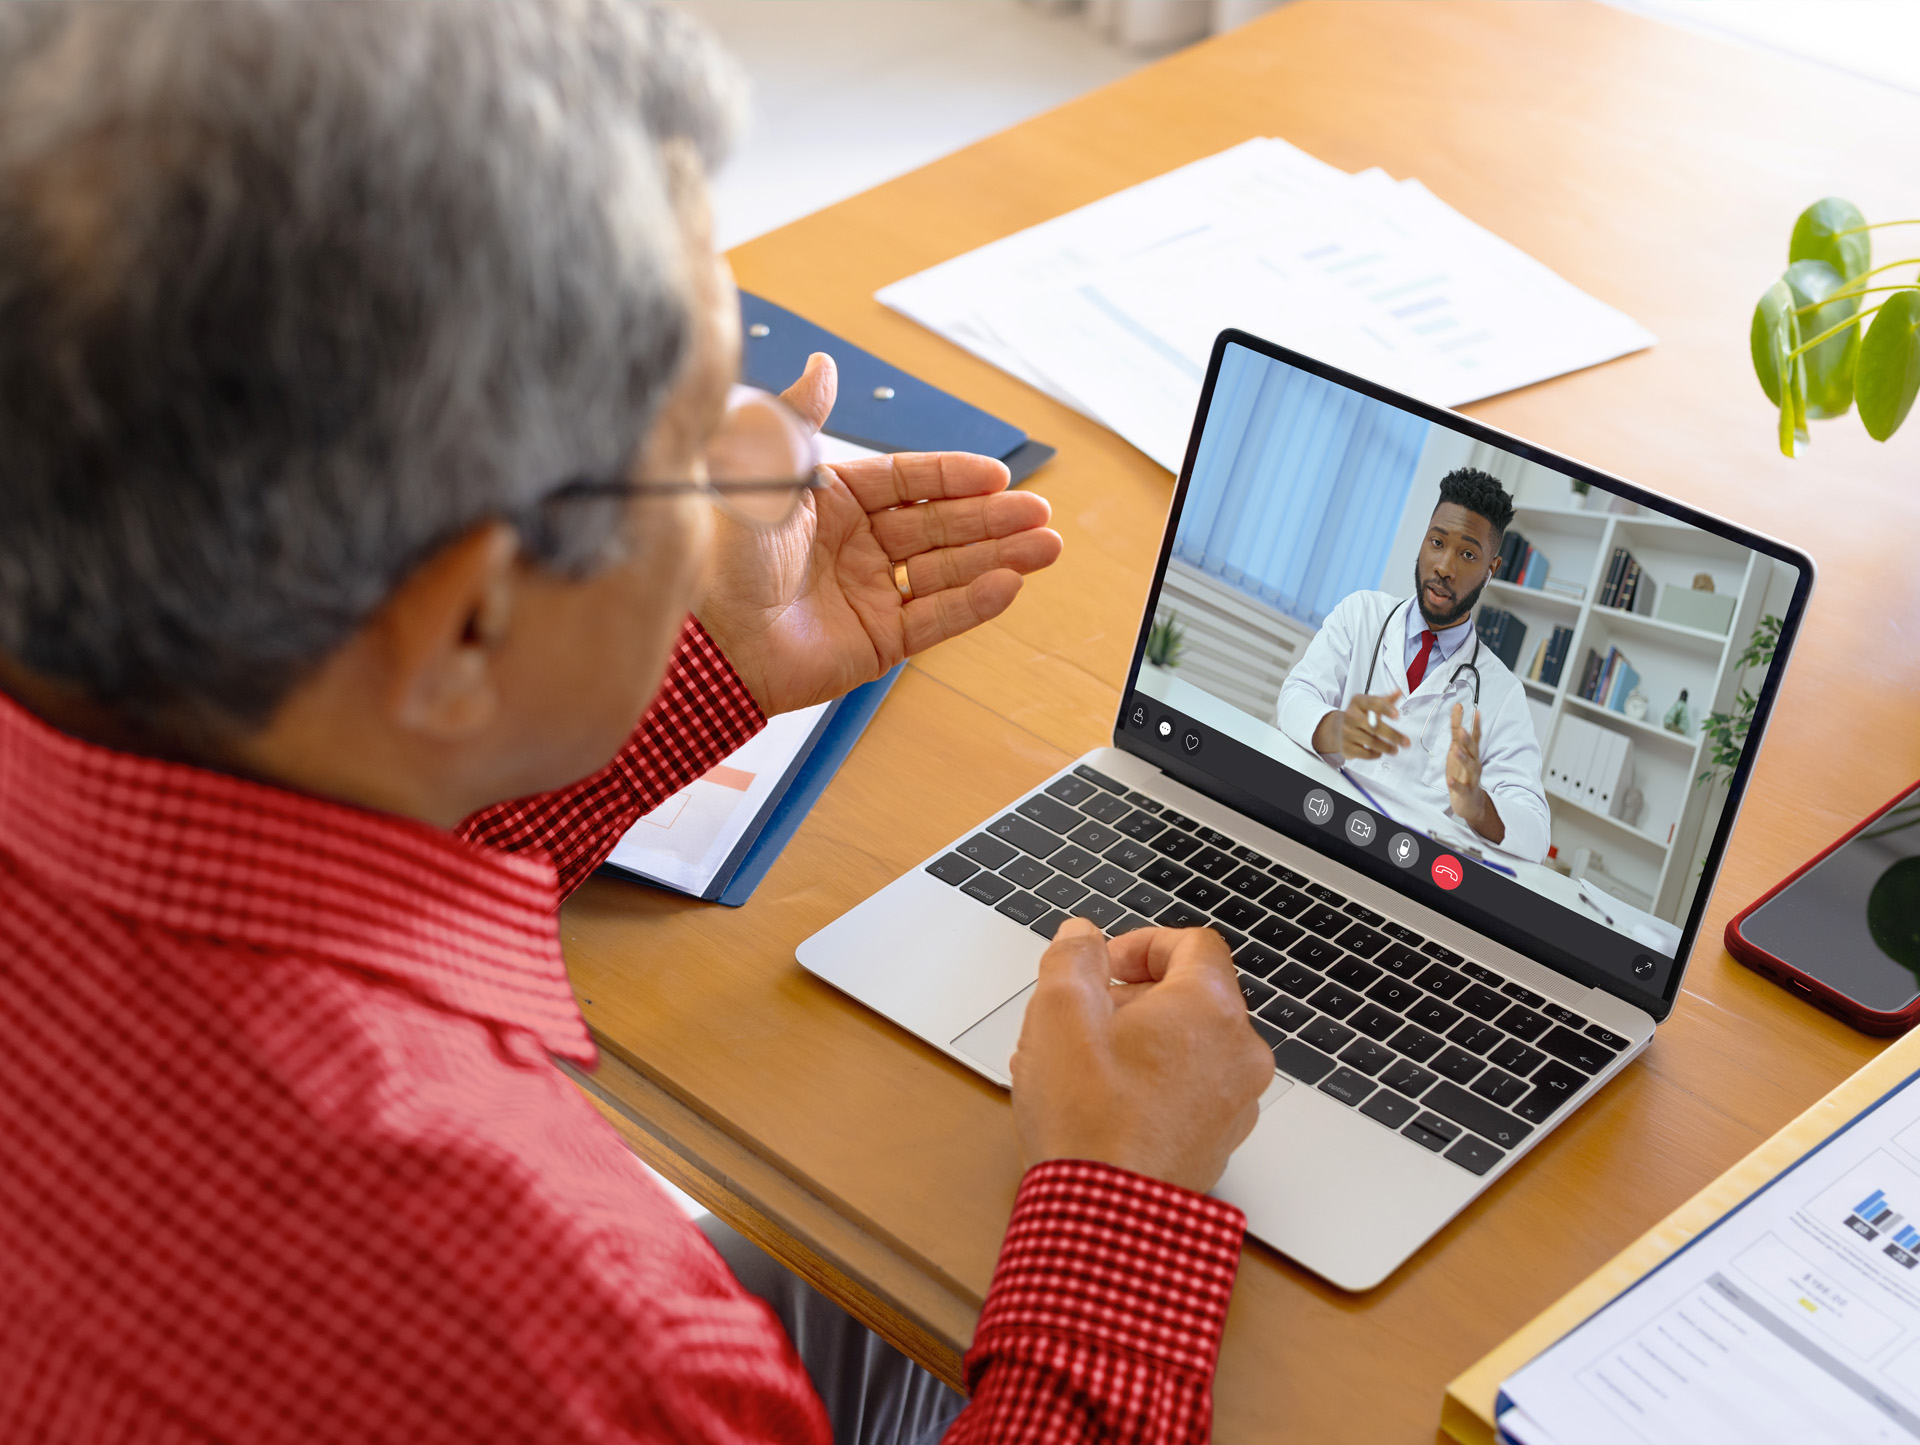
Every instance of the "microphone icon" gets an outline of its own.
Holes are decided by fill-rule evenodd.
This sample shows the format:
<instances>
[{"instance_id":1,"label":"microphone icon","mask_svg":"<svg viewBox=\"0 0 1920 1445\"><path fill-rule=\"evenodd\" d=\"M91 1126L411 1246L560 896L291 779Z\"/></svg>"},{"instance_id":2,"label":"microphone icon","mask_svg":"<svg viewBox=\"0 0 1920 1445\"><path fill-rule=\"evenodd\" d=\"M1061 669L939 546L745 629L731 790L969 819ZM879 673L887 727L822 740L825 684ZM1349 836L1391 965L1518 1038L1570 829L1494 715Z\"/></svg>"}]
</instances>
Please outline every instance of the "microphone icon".
<instances>
[{"instance_id":1,"label":"microphone icon","mask_svg":"<svg viewBox=\"0 0 1920 1445\"><path fill-rule=\"evenodd\" d=\"M1419 845L1410 833L1402 831L1395 834L1389 842L1388 851L1390 860L1396 865L1404 869L1413 867L1419 861Z\"/></svg>"}]
</instances>

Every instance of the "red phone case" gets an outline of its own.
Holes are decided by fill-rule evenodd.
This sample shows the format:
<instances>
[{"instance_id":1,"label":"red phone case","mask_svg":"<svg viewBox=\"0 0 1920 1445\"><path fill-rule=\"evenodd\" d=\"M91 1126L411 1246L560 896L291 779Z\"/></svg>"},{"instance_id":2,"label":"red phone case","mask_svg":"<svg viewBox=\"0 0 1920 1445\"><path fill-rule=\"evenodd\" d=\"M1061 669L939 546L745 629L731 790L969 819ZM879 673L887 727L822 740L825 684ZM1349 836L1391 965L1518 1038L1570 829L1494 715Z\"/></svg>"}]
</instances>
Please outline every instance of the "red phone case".
<instances>
[{"instance_id":1,"label":"red phone case","mask_svg":"<svg viewBox=\"0 0 1920 1445\"><path fill-rule=\"evenodd\" d=\"M1793 992L1860 1031L1879 1036L1900 1034L1920 1019L1920 996L1902 1010L1889 1012L1871 1009L1754 944L1741 933L1741 925L1752 913L1885 814L1915 790L1915 785L1908 786L1729 920L1724 933L1725 946L1737 961Z\"/></svg>"}]
</instances>

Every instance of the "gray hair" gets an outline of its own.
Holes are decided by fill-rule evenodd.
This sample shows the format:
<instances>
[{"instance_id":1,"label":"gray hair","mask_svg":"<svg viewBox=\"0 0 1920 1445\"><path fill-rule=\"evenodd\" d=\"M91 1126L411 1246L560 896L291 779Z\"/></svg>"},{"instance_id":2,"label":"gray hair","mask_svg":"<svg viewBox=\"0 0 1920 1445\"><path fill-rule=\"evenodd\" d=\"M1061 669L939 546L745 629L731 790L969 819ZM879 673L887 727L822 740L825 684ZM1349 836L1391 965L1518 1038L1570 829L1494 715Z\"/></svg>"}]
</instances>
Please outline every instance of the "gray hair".
<instances>
[{"instance_id":1,"label":"gray hair","mask_svg":"<svg viewBox=\"0 0 1920 1445\"><path fill-rule=\"evenodd\" d=\"M739 75L702 33L672 13L609 0L526 3L260 3L7 5L0 23L0 652L139 721L197 717L250 728L264 722L294 685L352 635L420 560L487 517L517 518L564 479L621 472L646 434L685 357L693 321L662 145L685 142L711 170L730 143L743 98ZM540 528L542 561L576 573L596 560L608 518L583 505L571 528Z\"/></svg>"}]
</instances>

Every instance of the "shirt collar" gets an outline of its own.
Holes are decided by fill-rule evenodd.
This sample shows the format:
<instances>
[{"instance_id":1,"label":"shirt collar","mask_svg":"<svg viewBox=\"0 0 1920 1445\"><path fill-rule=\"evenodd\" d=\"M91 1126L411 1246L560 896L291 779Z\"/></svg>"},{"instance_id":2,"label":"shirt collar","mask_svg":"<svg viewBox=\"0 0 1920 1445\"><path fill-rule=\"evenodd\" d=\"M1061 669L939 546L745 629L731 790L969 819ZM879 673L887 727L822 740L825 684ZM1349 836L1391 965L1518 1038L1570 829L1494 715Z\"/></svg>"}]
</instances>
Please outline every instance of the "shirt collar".
<instances>
[{"instance_id":1,"label":"shirt collar","mask_svg":"<svg viewBox=\"0 0 1920 1445\"><path fill-rule=\"evenodd\" d=\"M1473 619L1470 613L1467 618L1451 627L1436 633L1435 649L1439 659L1443 661L1451 657L1467 639L1473 626ZM1406 607L1407 619L1406 634L1409 644L1416 643L1427 624L1415 598Z\"/></svg>"},{"instance_id":2,"label":"shirt collar","mask_svg":"<svg viewBox=\"0 0 1920 1445\"><path fill-rule=\"evenodd\" d=\"M267 951L317 955L394 982L445 1009L535 1032L548 1052L590 1064L595 1053L566 974L557 936L557 876L546 860L485 848L413 820L361 809L197 767L118 752L61 734L0 693L0 849L61 890L122 916L171 931Z\"/></svg>"}]
</instances>

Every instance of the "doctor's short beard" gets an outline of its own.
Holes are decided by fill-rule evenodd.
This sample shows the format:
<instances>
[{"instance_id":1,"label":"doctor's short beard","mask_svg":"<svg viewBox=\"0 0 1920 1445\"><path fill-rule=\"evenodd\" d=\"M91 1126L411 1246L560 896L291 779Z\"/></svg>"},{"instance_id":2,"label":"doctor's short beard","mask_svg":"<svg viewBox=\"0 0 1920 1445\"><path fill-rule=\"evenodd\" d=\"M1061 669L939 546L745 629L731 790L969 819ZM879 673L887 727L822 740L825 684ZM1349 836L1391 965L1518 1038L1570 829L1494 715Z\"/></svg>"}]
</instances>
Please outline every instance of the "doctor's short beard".
<instances>
[{"instance_id":1,"label":"doctor's short beard","mask_svg":"<svg viewBox=\"0 0 1920 1445\"><path fill-rule=\"evenodd\" d=\"M1468 596L1461 600L1446 614L1437 616L1428 608L1425 598L1426 579L1421 577L1418 560L1416 560L1415 575L1415 601L1428 628L1436 632L1443 631L1460 623L1468 616L1480 598L1490 577L1484 579Z\"/></svg>"}]
</instances>

